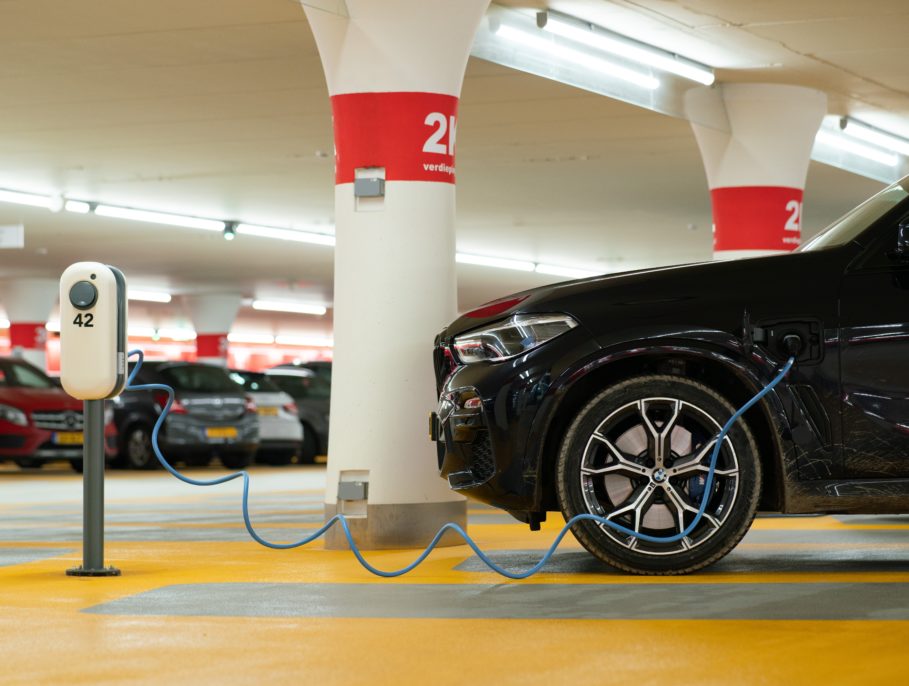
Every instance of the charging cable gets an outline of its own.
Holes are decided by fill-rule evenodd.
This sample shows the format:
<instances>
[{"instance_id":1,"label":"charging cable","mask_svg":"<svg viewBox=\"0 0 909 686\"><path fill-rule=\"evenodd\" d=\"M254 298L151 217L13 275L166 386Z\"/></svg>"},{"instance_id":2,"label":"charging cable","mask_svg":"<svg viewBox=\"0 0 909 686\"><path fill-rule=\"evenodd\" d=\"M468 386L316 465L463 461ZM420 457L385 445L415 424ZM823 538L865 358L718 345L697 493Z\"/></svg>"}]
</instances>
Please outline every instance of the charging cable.
<instances>
[{"instance_id":1,"label":"charging cable","mask_svg":"<svg viewBox=\"0 0 909 686\"><path fill-rule=\"evenodd\" d=\"M659 537L637 532L613 521L593 514L579 514L567 521L539 562L523 572L514 572L497 565L458 524L450 522L443 525L423 552L410 564L397 570L387 571L379 569L366 560L355 542L344 514L336 514L313 533L298 541L287 543L269 542L258 534L252 524L248 506L250 479L248 472L244 470L210 480L198 480L183 475L170 465L161 452L158 441L160 431L174 401L174 390L165 384L132 385L145 357L141 350L132 350L128 356L138 356L138 360L127 381L126 391L157 390L167 392L168 399L154 426L151 438L153 451L161 465L177 479L194 486L216 486L239 478L243 478L242 513L247 531L256 542L271 549L285 550L304 546L320 538L336 523L341 526L351 550L360 564L372 574L387 578L402 576L419 566L430 554L448 530L457 533L482 561L493 571L510 579L525 579L537 573L550 560L560 543L574 524L581 521L592 521L641 540L654 543L670 543L679 541L692 533L705 513L709 498L705 495L693 520L682 532L671 536ZM712 488L718 457L725 439L735 422L772 390L789 372L797 359L792 355L773 380L732 415L716 437L704 486L704 493L708 494Z\"/></svg>"}]
</instances>

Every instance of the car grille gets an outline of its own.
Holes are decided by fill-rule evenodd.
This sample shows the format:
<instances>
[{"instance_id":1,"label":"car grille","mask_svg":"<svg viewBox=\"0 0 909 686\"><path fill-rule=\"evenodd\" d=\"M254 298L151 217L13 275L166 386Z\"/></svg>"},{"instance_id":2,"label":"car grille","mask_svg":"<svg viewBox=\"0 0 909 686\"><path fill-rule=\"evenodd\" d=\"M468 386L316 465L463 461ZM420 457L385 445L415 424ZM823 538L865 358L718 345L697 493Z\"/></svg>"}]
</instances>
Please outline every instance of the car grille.
<instances>
[{"instance_id":1,"label":"car grille","mask_svg":"<svg viewBox=\"0 0 909 686\"><path fill-rule=\"evenodd\" d=\"M71 411L36 411L31 413L35 427L41 429L57 431L79 431L83 430L83 417L81 412Z\"/></svg>"},{"instance_id":2,"label":"car grille","mask_svg":"<svg viewBox=\"0 0 909 686\"><path fill-rule=\"evenodd\" d=\"M485 482L493 476L495 469L490 439L488 432L483 431L471 444L471 449L472 459L470 468L471 472L478 482Z\"/></svg>"},{"instance_id":3,"label":"car grille","mask_svg":"<svg viewBox=\"0 0 909 686\"><path fill-rule=\"evenodd\" d=\"M5 435L0 435L0 448L14 449L23 447L25 442L25 436Z\"/></svg>"}]
</instances>

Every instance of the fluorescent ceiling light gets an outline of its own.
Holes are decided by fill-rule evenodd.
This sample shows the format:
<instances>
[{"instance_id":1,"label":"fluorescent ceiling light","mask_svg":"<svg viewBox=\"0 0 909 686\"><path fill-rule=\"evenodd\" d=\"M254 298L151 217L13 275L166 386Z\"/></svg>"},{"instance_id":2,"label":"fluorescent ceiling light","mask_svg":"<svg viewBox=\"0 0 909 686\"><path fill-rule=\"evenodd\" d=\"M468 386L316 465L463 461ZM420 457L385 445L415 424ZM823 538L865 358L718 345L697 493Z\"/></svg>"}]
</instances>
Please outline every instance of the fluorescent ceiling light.
<instances>
[{"instance_id":1,"label":"fluorescent ceiling light","mask_svg":"<svg viewBox=\"0 0 909 686\"><path fill-rule=\"evenodd\" d=\"M848 117L843 117L840 121L840 127L847 135L873 144L890 151L894 151L909 156L909 140L894 135Z\"/></svg>"},{"instance_id":2,"label":"fluorescent ceiling light","mask_svg":"<svg viewBox=\"0 0 909 686\"><path fill-rule=\"evenodd\" d=\"M533 262L513 260L509 259L490 257L461 253L456 253L456 262L460 263L514 270L519 271L530 272L534 271L535 266Z\"/></svg>"},{"instance_id":3,"label":"fluorescent ceiling light","mask_svg":"<svg viewBox=\"0 0 909 686\"><path fill-rule=\"evenodd\" d=\"M128 288L127 291L129 300L144 301L150 302L167 303L171 302L172 297L169 293L163 292L158 292L139 290Z\"/></svg>"},{"instance_id":4,"label":"fluorescent ceiling light","mask_svg":"<svg viewBox=\"0 0 909 686\"><path fill-rule=\"evenodd\" d=\"M817 135L815 140L819 143L837 148L841 150L891 167L896 167L899 163L899 159L898 155L865 145L841 135L835 134L822 129Z\"/></svg>"},{"instance_id":5,"label":"fluorescent ceiling light","mask_svg":"<svg viewBox=\"0 0 909 686\"><path fill-rule=\"evenodd\" d=\"M276 341L273 336L265 334L245 333L229 333L227 337L229 342L233 343L258 344L272 344Z\"/></svg>"},{"instance_id":6,"label":"fluorescent ceiling light","mask_svg":"<svg viewBox=\"0 0 909 686\"><path fill-rule=\"evenodd\" d=\"M236 233L268 238L317 244L331 246L335 246L335 236L321 233L301 231L241 223L236 226Z\"/></svg>"},{"instance_id":7,"label":"fluorescent ceiling light","mask_svg":"<svg viewBox=\"0 0 909 686\"><path fill-rule=\"evenodd\" d=\"M318 347L333 347L333 339L326 337L324 338L316 337L296 336L288 335L278 335L275 339L276 344L280 345Z\"/></svg>"},{"instance_id":8,"label":"fluorescent ceiling light","mask_svg":"<svg viewBox=\"0 0 909 686\"><path fill-rule=\"evenodd\" d=\"M96 205L95 214L101 216L125 219L137 221L214 231L223 231L225 227L225 221L143 210L106 205Z\"/></svg>"},{"instance_id":9,"label":"fluorescent ceiling light","mask_svg":"<svg viewBox=\"0 0 909 686\"><path fill-rule=\"evenodd\" d=\"M572 41L683 77L707 85L713 84L715 80L714 73L710 68L679 58L671 53L618 35L600 28L582 24L567 18L562 18L550 12L544 30Z\"/></svg>"},{"instance_id":10,"label":"fluorescent ceiling light","mask_svg":"<svg viewBox=\"0 0 909 686\"><path fill-rule=\"evenodd\" d=\"M543 264L537 264L534 271L541 274L567 277L568 278L584 278L599 275L595 272L574 268Z\"/></svg>"},{"instance_id":11,"label":"fluorescent ceiling light","mask_svg":"<svg viewBox=\"0 0 909 686\"><path fill-rule=\"evenodd\" d=\"M253 300L252 305L253 309L263 311L272 311L316 315L320 316L326 314L327 310L325 306L321 305L283 301Z\"/></svg>"},{"instance_id":12,"label":"fluorescent ceiling light","mask_svg":"<svg viewBox=\"0 0 909 686\"><path fill-rule=\"evenodd\" d=\"M508 26L500 26L495 34L505 40L522 44L540 52L571 62L595 72L606 74L649 90L654 90L660 86L659 80L651 76L629 69L592 55L554 42L547 38Z\"/></svg>"},{"instance_id":13,"label":"fluorescent ceiling light","mask_svg":"<svg viewBox=\"0 0 909 686\"><path fill-rule=\"evenodd\" d=\"M53 205L53 198L49 196L6 190L0 190L0 202L10 203L43 208L48 209Z\"/></svg>"},{"instance_id":14,"label":"fluorescent ceiling light","mask_svg":"<svg viewBox=\"0 0 909 686\"><path fill-rule=\"evenodd\" d=\"M64 205L65 210L70 212L82 214L88 214L91 210L91 205L87 202L71 200L67 200Z\"/></svg>"}]
</instances>

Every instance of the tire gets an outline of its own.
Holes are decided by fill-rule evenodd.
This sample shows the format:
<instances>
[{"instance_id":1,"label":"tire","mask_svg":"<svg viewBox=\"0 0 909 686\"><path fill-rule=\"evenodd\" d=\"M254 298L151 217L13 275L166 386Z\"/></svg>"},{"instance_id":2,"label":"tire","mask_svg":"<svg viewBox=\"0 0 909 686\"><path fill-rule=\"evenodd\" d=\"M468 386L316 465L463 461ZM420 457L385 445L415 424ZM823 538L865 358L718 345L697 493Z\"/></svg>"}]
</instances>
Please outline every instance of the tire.
<instances>
[{"instance_id":1,"label":"tire","mask_svg":"<svg viewBox=\"0 0 909 686\"><path fill-rule=\"evenodd\" d=\"M302 447L300 453L300 460L301 464L315 464L315 459L319 452L319 442L314 430L308 423L303 423L303 436Z\"/></svg>"},{"instance_id":2,"label":"tire","mask_svg":"<svg viewBox=\"0 0 909 686\"><path fill-rule=\"evenodd\" d=\"M75 472L79 474L83 473L83 460L79 459L70 459L69 462L71 469Z\"/></svg>"},{"instance_id":3,"label":"tire","mask_svg":"<svg viewBox=\"0 0 909 686\"><path fill-rule=\"evenodd\" d=\"M29 457L26 458L18 458L14 459L15 464L19 466L22 469L42 469L45 463L41 460Z\"/></svg>"},{"instance_id":4,"label":"tire","mask_svg":"<svg viewBox=\"0 0 909 686\"><path fill-rule=\"evenodd\" d=\"M248 452L236 452L234 453L225 453L220 455L220 459L224 467L231 469L243 469L251 464L253 456L254 455Z\"/></svg>"},{"instance_id":5,"label":"tire","mask_svg":"<svg viewBox=\"0 0 909 686\"><path fill-rule=\"evenodd\" d=\"M608 389L591 400L576 416L563 440L555 472L559 504L566 520L583 513L594 514L653 537L671 537L690 525L705 495L709 502L699 525L679 543L644 542L595 521L579 521L571 527L579 542L596 557L618 570L645 575L686 574L714 563L732 550L746 533L755 515L761 487L761 469L754 437L744 420L737 421L728 434L718 457L714 483L708 495L703 490L714 439L736 408L709 387L680 377L652 375L633 378Z\"/></svg>"},{"instance_id":6,"label":"tire","mask_svg":"<svg viewBox=\"0 0 909 686\"><path fill-rule=\"evenodd\" d=\"M151 431L145 424L135 424L130 427L125 435L123 452L126 464L129 469L144 470L150 470L159 468L159 463L153 451L151 440Z\"/></svg>"}]
</instances>

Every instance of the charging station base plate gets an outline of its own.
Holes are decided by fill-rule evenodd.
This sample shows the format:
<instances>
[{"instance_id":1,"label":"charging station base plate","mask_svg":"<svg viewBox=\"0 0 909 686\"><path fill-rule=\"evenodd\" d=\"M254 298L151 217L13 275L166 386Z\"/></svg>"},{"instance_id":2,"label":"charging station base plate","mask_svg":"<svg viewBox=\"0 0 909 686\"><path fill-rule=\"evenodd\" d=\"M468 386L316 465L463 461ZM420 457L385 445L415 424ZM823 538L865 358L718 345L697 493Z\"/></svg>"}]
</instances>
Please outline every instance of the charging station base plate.
<instances>
[{"instance_id":1,"label":"charging station base plate","mask_svg":"<svg viewBox=\"0 0 909 686\"><path fill-rule=\"evenodd\" d=\"M80 565L79 567L71 568L65 571L67 576L88 577L99 577L120 576L122 571L114 567L109 567L97 569L86 569Z\"/></svg>"}]
</instances>

